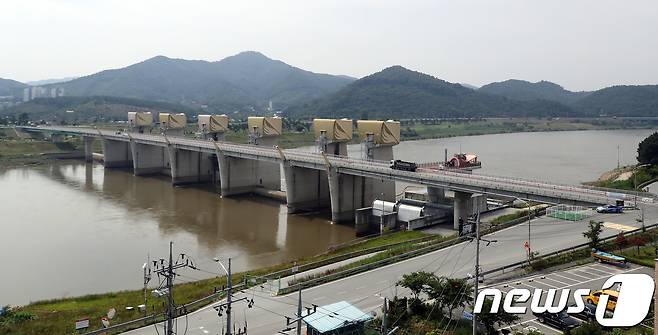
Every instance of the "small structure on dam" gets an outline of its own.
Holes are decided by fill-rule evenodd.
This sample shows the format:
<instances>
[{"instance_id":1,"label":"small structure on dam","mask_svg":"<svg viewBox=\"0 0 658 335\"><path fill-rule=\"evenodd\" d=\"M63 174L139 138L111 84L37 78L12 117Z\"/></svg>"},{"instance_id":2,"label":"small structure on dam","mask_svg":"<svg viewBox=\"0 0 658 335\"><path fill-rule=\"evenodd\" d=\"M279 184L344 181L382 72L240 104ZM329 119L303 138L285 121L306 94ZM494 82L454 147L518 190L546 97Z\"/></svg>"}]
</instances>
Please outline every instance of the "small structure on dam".
<instances>
[{"instance_id":1,"label":"small structure on dam","mask_svg":"<svg viewBox=\"0 0 658 335\"><path fill-rule=\"evenodd\" d=\"M249 141L250 144L261 145L266 145L270 146L277 145L279 137L282 133L283 123L282 118L278 117L248 117Z\"/></svg>"},{"instance_id":2,"label":"small structure on dam","mask_svg":"<svg viewBox=\"0 0 658 335\"><path fill-rule=\"evenodd\" d=\"M153 125L154 121L153 116L151 112L137 111L132 112L128 112L128 121L129 131L134 132L141 133L145 133L148 129L149 133Z\"/></svg>"},{"instance_id":3,"label":"small structure on dam","mask_svg":"<svg viewBox=\"0 0 658 335\"><path fill-rule=\"evenodd\" d=\"M385 121L363 120L357 120L357 126L358 132L364 147L364 159L371 160L378 160L389 161L393 159L393 146L400 143L400 123L392 120Z\"/></svg>"},{"instance_id":4,"label":"small structure on dam","mask_svg":"<svg viewBox=\"0 0 658 335\"><path fill-rule=\"evenodd\" d=\"M328 155L341 156L347 156L347 143L351 141L353 137L353 123L351 119L313 119L313 127L319 151Z\"/></svg>"},{"instance_id":5,"label":"small structure on dam","mask_svg":"<svg viewBox=\"0 0 658 335\"><path fill-rule=\"evenodd\" d=\"M160 128L162 132L166 135L178 136L182 136L185 128L187 124L187 116L183 113L159 113L159 118Z\"/></svg>"},{"instance_id":6,"label":"small structure on dam","mask_svg":"<svg viewBox=\"0 0 658 335\"><path fill-rule=\"evenodd\" d=\"M224 134L228 131L229 123L229 119L227 115L198 115L198 124L199 130L203 139L211 139L217 141L224 141Z\"/></svg>"},{"instance_id":7,"label":"small structure on dam","mask_svg":"<svg viewBox=\"0 0 658 335\"><path fill-rule=\"evenodd\" d=\"M392 202L380 200L375 200L370 207L358 209L355 216L355 226L358 235L364 235L375 232L381 233L392 230L414 230L451 221L453 209L451 205L441 204L434 204L427 202L403 198L396 202Z\"/></svg>"}]
</instances>

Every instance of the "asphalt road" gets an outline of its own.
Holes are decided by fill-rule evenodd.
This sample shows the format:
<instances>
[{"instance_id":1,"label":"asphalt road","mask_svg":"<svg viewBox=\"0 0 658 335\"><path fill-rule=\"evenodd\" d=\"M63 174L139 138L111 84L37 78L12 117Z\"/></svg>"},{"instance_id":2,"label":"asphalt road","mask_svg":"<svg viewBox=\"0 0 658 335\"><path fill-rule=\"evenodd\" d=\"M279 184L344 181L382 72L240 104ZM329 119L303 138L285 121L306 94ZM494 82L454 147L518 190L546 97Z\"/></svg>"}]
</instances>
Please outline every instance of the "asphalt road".
<instances>
[{"instance_id":1,"label":"asphalt road","mask_svg":"<svg viewBox=\"0 0 658 335\"><path fill-rule=\"evenodd\" d=\"M430 271L447 276L464 277L474 269L475 247L474 242L465 242L460 244L428 254L315 287L303 291L303 300L306 307L314 304L321 306L345 300L366 312L374 311L380 314L383 296L391 297L406 293L397 289L395 284L403 274L421 270ZM297 303L297 294L273 297L269 293L259 288L236 294L235 298L246 296L254 299L255 304L250 310L243 302L233 306L233 321L236 327L243 327L247 321L249 334L275 334L287 327L284 316L294 316ZM537 251L543 254L587 242L582 234L587 228L587 220L573 222L544 217L532 220L530 245L533 251ZM524 223L486 236L487 239L494 239L498 242L481 248L481 258L480 263L483 271L526 259L526 252L523 246L528 237L528 224ZM220 318L211 307L206 307L178 320L178 334L192 334L219 334L221 329L225 327L225 316ZM617 235L620 231L636 228L641 225L636 221L639 211L628 211L623 214L596 214L590 219L608 222L602 233L602 237ZM655 223L658 218L658 210L652 206L645 209L645 220L647 224ZM156 333L155 325L129 332L129 334L162 334L161 326Z\"/></svg>"},{"instance_id":2,"label":"asphalt road","mask_svg":"<svg viewBox=\"0 0 658 335\"><path fill-rule=\"evenodd\" d=\"M599 290L607 279L616 274L627 273L643 273L654 277L654 269L630 264L627 268L612 265L597 263L592 263L586 265L540 275L534 275L514 280L493 285L486 287L496 288L500 290L505 294L515 288L522 288L532 290L537 289L541 289L545 291L549 289L557 289L558 293L563 289L571 289L572 291L583 288L593 290ZM548 325L540 323L532 314L529 308L530 302L515 305L528 307L527 313L521 316L519 322L509 327L503 327L517 331L525 331L536 330L541 332L546 335L557 334L562 334L562 331ZM574 298L570 295L568 306L574 303Z\"/></svg>"}]
</instances>

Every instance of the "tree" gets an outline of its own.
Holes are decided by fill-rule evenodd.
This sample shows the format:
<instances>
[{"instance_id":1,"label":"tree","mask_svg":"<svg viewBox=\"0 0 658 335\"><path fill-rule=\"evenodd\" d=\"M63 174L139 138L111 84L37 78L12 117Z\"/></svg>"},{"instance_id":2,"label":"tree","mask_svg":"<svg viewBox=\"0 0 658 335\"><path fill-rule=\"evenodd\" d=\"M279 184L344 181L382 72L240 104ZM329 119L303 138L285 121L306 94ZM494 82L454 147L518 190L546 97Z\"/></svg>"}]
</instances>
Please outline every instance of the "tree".
<instances>
[{"instance_id":1,"label":"tree","mask_svg":"<svg viewBox=\"0 0 658 335\"><path fill-rule=\"evenodd\" d=\"M420 300L419 294L423 291L423 287L431 282L431 278L435 277L434 274L423 271L413 272L409 274L404 274L401 280L399 280L397 284L410 290L414 296L414 301Z\"/></svg>"},{"instance_id":2,"label":"tree","mask_svg":"<svg viewBox=\"0 0 658 335\"><path fill-rule=\"evenodd\" d=\"M458 307L465 307L473 302L472 292L473 286L464 279L446 278L442 282L442 295L440 293L441 305L448 309L449 318L452 318L453 310Z\"/></svg>"},{"instance_id":3,"label":"tree","mask_svg":"<svg viewBox=\"0 0 658 335\"><path fill-rule=\"evenodd\" d=\"M521 318L517 315L508 313L503 310L500 310L496 313L491 313L491 309L493 301L489 298L486 298L483 303L482 312L477 315L477 320L483 324L486 330L487 334L497 334L496 328L501 326L510 325L518 321Z\"/></svg>"},{"instance_id":4,"label":"tree","mask_svg":"<svg viewBox=\"0 0 658 335\"><path fill-rule=\"evenodd\" d=\"M18 124L21 125L27 125L29 121L29 116L27 113L23 112L24 113L19 114L18 119Z\"/></svg>"},{"instance_id":5,"label":"tree","mask_svg":"<svg viewBox=\"0 0 658 335\"><path fill-rule=\"evenodd\" d=\"M571 331L571 335L603 335L604 333L602 328L598 323L594 322L585 322L587 323L583 323L578 327Z\"/></svg>"},{"instance_id":6,"label":"tree","mask_svg":"<svg viewBox=\"0 0 658 335\"><path fill-rule=\"evenodd\" d=\"M621 254L623 248L627 245L627 239L626 239L624 234L622 230L617 236L615 240L615 243L618 247Z\"/></svg>"},{"instance_id":7,"label":"tree","mask_svg":"<svg viewBox=\"0 0 658 335\"><path fill-rule=\"evenodd\" d=\"M637 151L638 153L637 159L639 163L644 164L651 164L653 165L658 164L658 132L654 132L654 133L639 143Z\"/></svg>"},{"instance_id":8,"label":"tree","mask_svg":"<svg viewBox=\"0 0 658 335\"><path fill-rule=\"evenodd\" d=\"M639 235L638 235L631 237L630 243L637 248L636 252L638 255L640 251L640 247L644 245L645 244L645 240L643 236Z\"/></svg>"},{"instance_id":9,"label":"tree","mask_svg":"<svg viewBox=\"0 0 658 335\"><path fill-rule=\"evenodd\" d=\"M602 230L602 226L600 222L595 222L597 221L590 220L588 226L588 230L585 232L583 232L583 236L589 239L589 243L591 248L595 248L597 247L600 240L600 234Z\"/></svg>"}]
</instances>

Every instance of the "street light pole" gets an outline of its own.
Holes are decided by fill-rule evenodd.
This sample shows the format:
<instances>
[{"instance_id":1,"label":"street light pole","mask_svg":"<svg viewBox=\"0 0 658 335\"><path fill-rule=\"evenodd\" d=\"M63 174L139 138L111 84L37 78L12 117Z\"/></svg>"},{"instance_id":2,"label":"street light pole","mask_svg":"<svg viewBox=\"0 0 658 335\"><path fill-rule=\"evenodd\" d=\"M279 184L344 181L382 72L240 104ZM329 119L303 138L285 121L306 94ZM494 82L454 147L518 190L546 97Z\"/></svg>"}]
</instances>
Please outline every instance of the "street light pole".
<instances>
[{"instance_id":1,"label":"street light pole","mask_svg":"<svg viewBox=\"0 0 658 335\"><path fill-rule=\"evenodd\" d=\"M231 258L228 259L228 269L223 265L219 258L214 258L213 260L218 263L227 275L227 301L226 303L227 307L226 312L227 318L226 335L231 335L231 310L232 298L231 294L232 286L231 260Z\"/></svg>"}]
</instances>

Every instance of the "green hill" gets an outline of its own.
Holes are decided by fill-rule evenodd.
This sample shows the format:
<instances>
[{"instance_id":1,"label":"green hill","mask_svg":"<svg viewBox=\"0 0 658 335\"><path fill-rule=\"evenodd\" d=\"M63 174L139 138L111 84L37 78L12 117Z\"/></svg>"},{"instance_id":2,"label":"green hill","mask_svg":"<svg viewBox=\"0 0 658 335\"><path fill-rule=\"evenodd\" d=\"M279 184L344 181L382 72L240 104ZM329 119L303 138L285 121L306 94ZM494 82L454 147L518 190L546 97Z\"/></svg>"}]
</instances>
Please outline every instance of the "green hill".
<instances>
[{"instance_id":1,"label":"green hill","mask_svg":"<svg viewBox=\"0 0 658 335\"><path fill-rule=\"evenodd\" d=\"M573 92L565 89L561 86L548 81L543 81L532 83L527 81L510 79L502 82L490 83L480 88L479 91L485 93L503 96L510 99L523 101L538 100L548 100L557 102L568 105L573 103L589 94L589 92Z\"/></svg>"},{"instance_id":2,"label":"green hill","mask_svg":"<svg viewBox=\"0 0 658 335\"><path fill-rule=\"evenodd\" d=\"M602 89L594 92L576 102L573 106L582 113L591 116L607 115L612 116L649 116L654 117L658 116L658 85L644 85L640 86L615 86Z\"/></svg>"},{"instance_id":3,"label":"green hill","mask_svg":"<svg viewBox=\"0 0 658 335\"><path fill-rule=\"evenodd\" d=\"M30 121L43 120L59 123L63 121L70 123L121 121L127 120L127 112L136 110L158 112L169 112L186 113L189 117L198 114L199 110L190 107L169 103L119 97L91 96L93 97L74 97L40 98L0 111L0 116L12 116L16 117L25 112ZM72 113L66 111L73 111Z\"/></svg>"},{"instance_id":4,"label":"green hill","mask_svg":"<svg viewBox=\"0 0 658 335\"><path fill-rule=\"evenodd\" d=\"M491 116L558 116L573 113L570 108L555 102L543 100L525 101L518 101L484 93L456 84L447 82L425 74L409 70L400 66L393 66L353 82L334 94L311 102L294 106L286 110L286 115L294 117L315 117L392 118L398 119L424 117L468 117Z\"/></svg>"},{"instance_id":5,"label":"green hill","mask_svg":"<svg viewBox=\"0 0 658 335\"><path fill-rule=\"evenodd\" d=\"M336 91L354 80L348 77L314 73L291 66L280 61L270 59L257 52L245 52L215 62L175 59L159 56L124 68L104 71L52 86L63 87L67 96L117 96L190 105L211 105L225 112L253 107L264 109L271 99L275 108L280 108L296 103L317 98Z\"/></svg>"},{"instance_id":6,"label":"green hill","mask_svg":"<svg viewBox=\"0 0 658 335\"><path fill-rule=\"evenodd\" d=\"M8 79L4 79L0 78L0 96L13 96L15 100L21 100L24 88L29 86L20 82Z\"/></svg>"}]
</instances>

